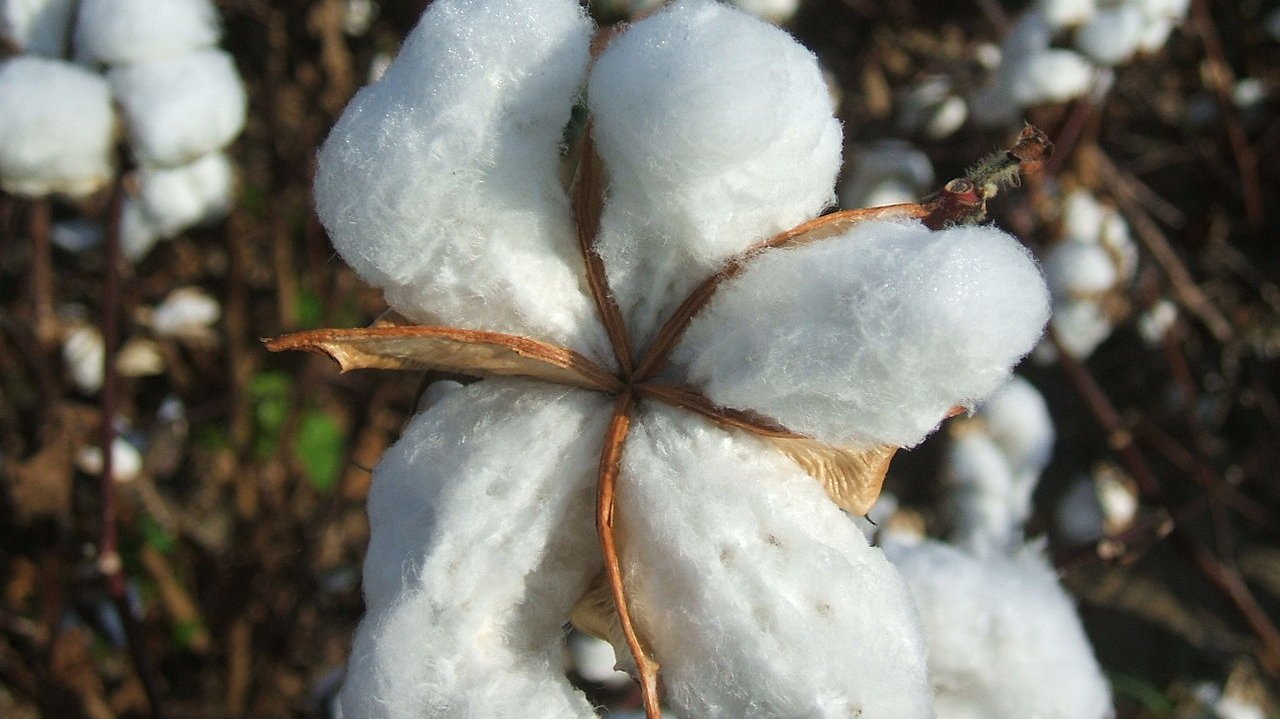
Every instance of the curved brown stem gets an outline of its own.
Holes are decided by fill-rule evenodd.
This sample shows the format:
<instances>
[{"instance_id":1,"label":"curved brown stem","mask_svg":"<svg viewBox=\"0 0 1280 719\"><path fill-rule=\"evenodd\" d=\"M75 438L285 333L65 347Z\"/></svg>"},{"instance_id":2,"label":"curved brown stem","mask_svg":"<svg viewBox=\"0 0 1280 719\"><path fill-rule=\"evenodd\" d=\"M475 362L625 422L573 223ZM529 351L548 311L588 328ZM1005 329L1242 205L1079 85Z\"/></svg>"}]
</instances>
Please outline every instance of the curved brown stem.
<instances>
[{"instance_id":1,"label":"curved brown stem","mask_svg":"<svg viewBox=\"0 0 1280 719\"><path fill-rule=\"evenodd\" d=\"M925 218L932 209L916 203L901 204L836 212L815 219L778 234L749 248L728 261L722 269L695 288L662 327L635 371L635 381L642 382L661 370L692 319L709 301L722 283L740 274L754 257L768 250L787 247L795 247L840 235L857 223L872 219L895 218Z\"/></svg>"},{"instance_id":2,"label":"curved brown stem","mask_svg":"<svg viewBox=\"0 0 1280 719\"><path fill-rule=\"evenodd\" d=\"M584 133L581 155L574 184L573 199L577 238L585 264L588 283L602 322L612 345L623 380L633 375L634 359L630 339L621 311L608 285L606 271L602 260L594 248L599 230L604 201L603 165L595 150L589 123Z\"/></svg>"},{"instance_id":3,"label":"curved brown stem","mask_svg":"<svg viewBox=\"0 0 1280 719\"><path fill-rule=\"evenodd\" d=\"M629 649L636 663L647 719L661 719L657 683L659 666L641 642L635 630L626 597L614 530L616 481L620 470L621 455L630 426L634 397L630 390L618 395L613 416L606 434L599 471L596 521L601 543L605 570L621 627Z\"/></svg>"}]
</instances>

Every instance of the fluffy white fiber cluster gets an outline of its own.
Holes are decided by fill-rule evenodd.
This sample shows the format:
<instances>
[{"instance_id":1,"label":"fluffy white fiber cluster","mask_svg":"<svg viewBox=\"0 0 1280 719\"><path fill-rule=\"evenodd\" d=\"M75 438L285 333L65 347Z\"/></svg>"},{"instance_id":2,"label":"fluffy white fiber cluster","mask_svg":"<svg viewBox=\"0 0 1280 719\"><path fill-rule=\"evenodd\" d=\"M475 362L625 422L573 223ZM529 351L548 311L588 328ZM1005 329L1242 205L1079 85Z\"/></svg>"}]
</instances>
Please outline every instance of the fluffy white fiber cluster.
<instances>
[{"instance_id":1,"label":"fluffy white fiber cluster","mask_svg":"<svg viewBox=\"0 0 1280 719\"><path fill-rule=\"evenodd\" d=\"M101 188L112 174L110 152L117 123L111 101L118 103L134 157L139 161L138 191L127 200L124 238L125 254L136 259L158 240L225 214L232 200L234 177L230 161L222 152L244 127L247 97L231 56L215 47L221 32L216 10L209 0L82 0L78 4L53 0L9 0L0 4L6 37L31 54L48 54L58 59L69 52L62 41L70 32L74 18L74 54L79 66L60 59L39 60L26 55L0 65L0 180L7 190L25 195L84 195ZM89 68L106 66L106 79Z\"/></svg>"},{"instance_id":2,"label":"fluffy white fiber cluster","mask_svg":"<svg viewBox=\"0 0 1280 719\"><path fill-rule=\"evenodd\" d=\"M109 181L112 171L111 153L116 125L109 86L99 75L67 62L31 56L20 56L0 63L0 188L18 195L39 197L56 192L75 197L91 194Z\"/></svg>"},{"instance_id":3,"label":"fluffy white fiber cluster","mask_svg":"<svg viewBox=\"0 0 1280 719\"><path fill-rule=\"evenodd\" d=\"M891 532L885 535L885 552L909 584L927 633L930 675L938 719L1106 719L1113 716L1110 694L1069 596L1060 586L1038 543L1023 544L1021 529L1030 512L1030 497L1053 448L1054 428L1043 399L1031 384L1017 377L994 394L965 425L958 427L947 460L952 482L953 543L915 539Z\"/></svg>"},{"instance_id":4,"label":"fluffy white fiber cluster","mask_svg":"<svg viewBox=\"0 0 1280 719\"><path fill-rule=\"evenodd\" d=\"M610 347L594 314L560 169L562 139L572 104L585 86L608 184L599 236L606 272L640 348L686 291L752 244L814 215L831 202L842 141L816 61L776 27L709 0L681 1L631 26L588 68L592 24L575 0L436 0L381 80L357 94L320 152L316 206L339 252L403 314L419 322L512 333L565 346L608 364ZM517 379L487 380L438 392L375 471L369 506L372 535L364 572L368 614L361 623L340 702L345 717L593 717L592 707L562 676L562 624L602 566L593 521L594 487L612 399L597 393ZM633 615L662 667L666 699L682 717L932 717L922 638L904 583L813 479L763 439L642 399L623 453L617 493L618 530ZM936 234L913 222L880 222L803 247L761 254L694 321L670 370L719 403L772 416L793 430L842 441L915 443L957 404L977 402L1036 341L1047 316L1049 298L1033 262L1012 238L991 228L959 228Z\"/></svg>"},{"instance_id":5,"label":"fluffy white fiber cluster","mask_svg":"<svg viewBox=\"0 0 1280 719\"><path fill-rule=\"evenodd\" d=\"M159 240L194 225L223 216L231 204L235 177L229 160L221 151L239 134L245 122L247 96L231 56L215 47L221 32L216 10L208 0L171 0L160 4L147 0L82 0L76 27L76 51L81 61L108 66L108 78L123 112L133 154L140 164L138 193L126 201L123 248L129 258L139 259Z\"/></svg>"},{"instance_id":6,"label":"fluffy white fiber cluster","mask_svg":"<svg viewBox=\"0 0 1280 719\"><path fill-rule=\"evenodd\" d=\"M1062 234L1060 240L1048 249L1044 263L1045 274L1053 297L1053 327L1063 347L1080 359L1087 357L1112 333L1117 296L1122 294L1135 275L1138 256L1127 222L1115 209L1102 204L1085 190L1073 190L1066 195L1062 204ZM1053 355L1046 347L1039 356L1051 359Z\"/></svg>"},{"instance_id":7,"label":"fluffy white fiber cluster","mask_svg":"<svg viewBox=\"0 0 1280 719\"><path fill-rule=\"evenodd\" d=\"M1017 118L1021 109L1039 104L1065 101L1085 94L1099 69L1123 64L1140 52L1153 53L1162 48L1172 31L1186 16L1190 0L1120 0L1116 2L1096 2L1092 0L1040 0L1020 17L1001 43L1001 63L989 85L978 92L972 103L975 117L981 123L991 125L1004 124ZM1059 38L1072 45L1072 49L1051 46Z\"/></svg>"},{"instance_id":8,"label":"fluffy white fiber cluster","mask_svg":"<svg viewBox=\"0 0 1280 719\"><path fill-rule=\"evenodd\" d=\"M898 140L882 140L856 149L839 187L840 207L848 209L879 206L918 201L934 189L935 173L929 156L910 143Z\"/></svg>"}]
</instances>

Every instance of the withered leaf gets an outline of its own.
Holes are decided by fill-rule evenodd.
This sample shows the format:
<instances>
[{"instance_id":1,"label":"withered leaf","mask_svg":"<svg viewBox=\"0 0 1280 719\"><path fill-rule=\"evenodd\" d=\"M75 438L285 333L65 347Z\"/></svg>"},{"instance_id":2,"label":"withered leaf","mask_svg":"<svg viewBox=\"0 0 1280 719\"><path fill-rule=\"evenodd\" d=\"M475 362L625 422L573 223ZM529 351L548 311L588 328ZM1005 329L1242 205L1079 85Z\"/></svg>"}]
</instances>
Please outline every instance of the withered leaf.
<instances>
[{"instance_id":1,"label":"withered leaf","mask_svg":"<svg viewBox=\"0 0 1280 719\"><path fill-rule=\"evenodd\" d=\"M867 513L880 495L885 476L898 447L883 445L865 449L838 448L807 438L772 438L767 440L822 483L828 495L838 506L852 514L861 516Z\"/></svg>"},{"instance_id":2,"label":"withered leaf","mask_svg":"<svg viewBox=\"0 0 1280 719\"><path fill-rule=\"evenodd\" d=\"M522 376L560 384L613 391L620 385L612 375L577 352L533 339L493 332L429 326L400 325L384 318L369 328L315 330L286 335L266 342L270 351L301 350L325 354L337 362L343 372L358 369L437 370L476 376Z\"/></svg>"}]
</instances>

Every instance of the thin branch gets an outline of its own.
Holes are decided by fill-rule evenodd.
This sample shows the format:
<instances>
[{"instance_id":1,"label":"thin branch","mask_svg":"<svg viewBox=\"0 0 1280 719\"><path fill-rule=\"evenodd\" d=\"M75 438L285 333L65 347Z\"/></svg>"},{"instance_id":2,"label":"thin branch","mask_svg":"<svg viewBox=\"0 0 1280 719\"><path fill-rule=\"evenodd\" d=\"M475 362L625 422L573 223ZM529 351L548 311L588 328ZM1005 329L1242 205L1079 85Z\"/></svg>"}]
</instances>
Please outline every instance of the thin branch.
<instances>
[{"instance_id":1,"label":"thin branch","mask_svg":"<svg viewBox=\"0 0 1280 719\"><path fill-rule=\"evenodd\" d=\"M647 719L662 719L657 686L659 666L642 644L634 626L626 596L615 536L615 501L616 483L620 470L621 455L630 426L634 395L629 391L618 395L613 416L606 433L599 470L596 521L601 544L605 568L621 627L629 649L636 662Z\"/></svg>"},{"instance_id":2,"label":"thin branch","mask_svg":"<svg viewBox=\"0 0 1280 719\"><path fill-rule=\"evenodd\" d=\"M47 198L41 197L31 201L28 206L28 233L30 238L32 255L30 279L30 287L34 329L42 351L46 352L55 340L56 326L53 308L53 286L52 255L50 239L51 221L51 204Z\"/></svg>"},{"instance_id":3,"label":"thin branch","mask_svg":"<svg viewBox=\"0 0 1280 719\"><path fill-rule=\"evenodd\" d=\"M108 595L123 624L127 646L137 675L145 691L153 719L163 719L164 713L156 678L145 650L145 639L127 595L127 583L118 546L117 500L112 449L115 441L114 420L117 403L117 384L116 359L119 342L119 318L121 306L121 229L125 191L122 172L114 185L109 205L104 243L104 298L102 310L102 334L104 343L101 429L102 471L100 480L101 530L97 566L103 577Z\"/></svg>"},{"instance_id":4,"label":"thin branch","mask_svg":"<svg viewBox=\"0 0 1280 719\"><path fill-rule=\"evenodd\" d=\"M1162 507L1172 516L1176 516L1156 475L1135 443L1133 434L1125 427L1120 414L1092 373L1063 346L1052 327L1048 335L1058 352L1060 364L1077 390L1085 400L1095 421L1107 434L1110 445L1137 483L1142 494L1147 500ZM1261 664L1273 678L1280 678L1280 632L1239 575L1237 571L1225 565L1180 524L1175 523L1172 529L1173 537L1203 576L1229 601L1253 632L1260 643L1257 653Z\"/></svg>"}]
</instances>

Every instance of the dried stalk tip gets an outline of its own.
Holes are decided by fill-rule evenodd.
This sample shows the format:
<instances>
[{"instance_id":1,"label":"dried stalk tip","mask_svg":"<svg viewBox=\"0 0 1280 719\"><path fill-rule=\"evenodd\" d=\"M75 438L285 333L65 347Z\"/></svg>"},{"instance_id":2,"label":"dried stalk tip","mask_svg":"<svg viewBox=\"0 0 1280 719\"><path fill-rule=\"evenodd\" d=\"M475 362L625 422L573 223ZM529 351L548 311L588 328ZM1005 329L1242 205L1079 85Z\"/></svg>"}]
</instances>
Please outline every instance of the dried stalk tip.
<instances>
[{"instance_id":1,"label":"dried stalk tip","mask_svg":"<svg viewBox=\"0 0 1280 719\"><path fill-rule=\"evenodd\" d=\"M998 194L1001 187L1018 185L1023 175L1035 174L1052 155L1054 146L1045 133L1032 125L1026 123L1013 148L992 153L967 170L965 177L951 180L944 189L924 203L932 209L924 222L931 229L937 230L947 226L979 222L986 218L986 203Z\"/></svg>"}]
</instances>

